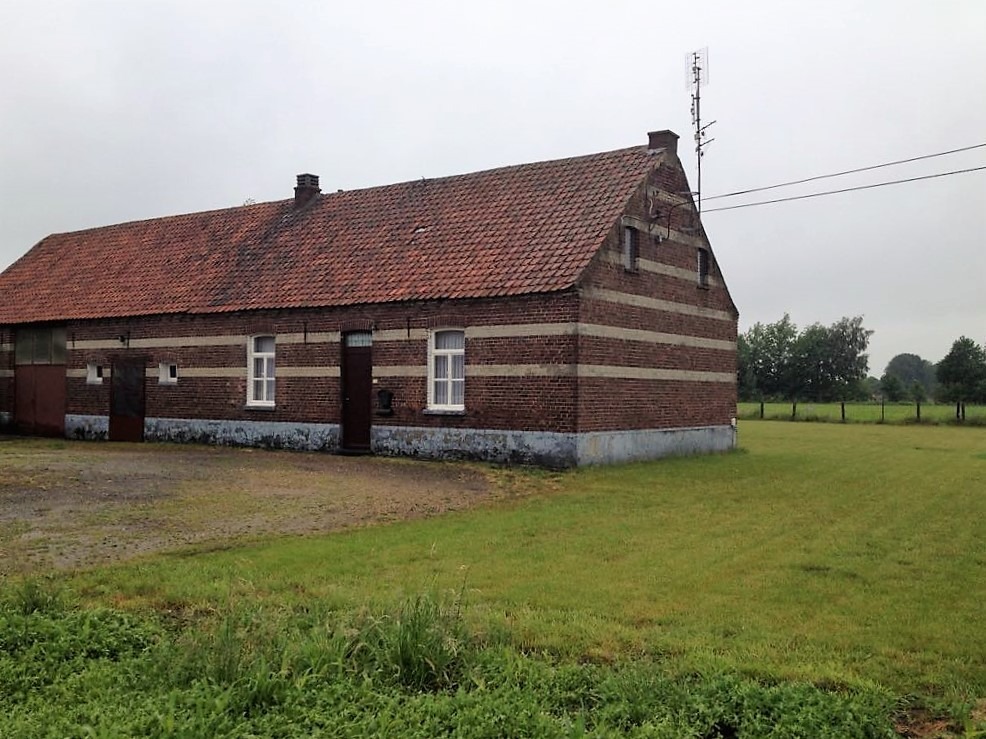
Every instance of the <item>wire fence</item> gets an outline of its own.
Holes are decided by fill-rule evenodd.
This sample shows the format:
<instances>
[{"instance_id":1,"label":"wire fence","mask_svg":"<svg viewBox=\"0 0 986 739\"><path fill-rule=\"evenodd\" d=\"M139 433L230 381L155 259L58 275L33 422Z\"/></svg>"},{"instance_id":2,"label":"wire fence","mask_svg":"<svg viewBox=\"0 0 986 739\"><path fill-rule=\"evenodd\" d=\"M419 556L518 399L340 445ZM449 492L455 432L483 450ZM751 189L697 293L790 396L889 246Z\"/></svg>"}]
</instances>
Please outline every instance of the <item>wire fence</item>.
<instances>
[{"instance_id":1,"label":"wire fence","mask_svg":"<svg viewBox=\"0 0 986 739\"><path fill-rule=\"evenodd\" d=\"M824 403L802 402L739 402L737 408L737 418L743 420L780 420L873 423L965 423L969 425L986 425L986 406L982 405L937 403L879 403L865 402Z\"/></svg>"}]
</instances>

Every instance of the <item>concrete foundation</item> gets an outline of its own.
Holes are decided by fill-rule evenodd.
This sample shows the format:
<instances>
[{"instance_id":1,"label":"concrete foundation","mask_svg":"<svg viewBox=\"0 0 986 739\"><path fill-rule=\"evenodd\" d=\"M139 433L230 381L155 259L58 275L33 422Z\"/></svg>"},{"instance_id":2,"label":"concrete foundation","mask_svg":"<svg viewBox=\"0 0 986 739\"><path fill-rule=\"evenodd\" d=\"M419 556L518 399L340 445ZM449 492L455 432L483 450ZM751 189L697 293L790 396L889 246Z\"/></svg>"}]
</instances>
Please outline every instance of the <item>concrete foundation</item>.
<instances>
[{"instance_id":1,"label":"concrete foundation","mask_svg":"<svg viewBox=\"0 0 986 739\"><path fill-rule=\"evenodd\" d=\"M732 425L691 428L595 432L582 434L478 429L460 429L386 426L379 425L372 428L371 447L376 454L434 459L464 459L559 468L596 464L608 464L677 456L728 451L736 447L737 431ZM147 418L144 423L145 440L333 452L339 450L340 428L337 424L310 424L275 422ZM67 438L105 440L108 436L108 416L67 415L65 421Z\"/></svg>"}]
</instances>

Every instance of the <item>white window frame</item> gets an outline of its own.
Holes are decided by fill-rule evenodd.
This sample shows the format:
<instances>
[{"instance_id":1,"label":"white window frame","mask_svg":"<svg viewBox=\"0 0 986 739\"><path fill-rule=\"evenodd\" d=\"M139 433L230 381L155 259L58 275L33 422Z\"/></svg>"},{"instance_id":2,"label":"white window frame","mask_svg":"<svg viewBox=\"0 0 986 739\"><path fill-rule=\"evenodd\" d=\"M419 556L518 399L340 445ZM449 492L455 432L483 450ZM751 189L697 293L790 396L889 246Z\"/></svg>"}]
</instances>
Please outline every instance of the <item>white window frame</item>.
<instances>
[{"instance_id":1,"label":"white window frame","mask_svg":"<svg viewBox=\"0 0 986 739\"><path fill-rule=\"evenodd\" d=\"M271 408L275 407L276 389L276 337L271 334L262 334L249 337L247 347L247 366L248 370L247 385L247 399L246 403L248 407ZM257 351L257 342L262 339L271 339L274 343L274 350L269 352ZM255 359L264 359L264 374L258 377L255 372ZM263 380L261 397L255 397L255 384L256 380ZM274 391L268 398L267 387L270 380L274 380Z\"/></svg>"},{"instance_id":2,"label":"white window frame","mask_svg":"<svg viewBox=\"0 0 986 739\"><path fill-rule=\"evenodd\" d=\"M463 329L457 328L442 328L433 330L429 333L428 350L428 399L427 410L442 412L465 412L465 333ZM458 404L449 402L442 404L437 403L435 399L435 381L447 383L446 398L451 401L453 382L461 382L463 390L463 402ZM445 332L454 332L462 335L462 349L436 349L436 339L438 335ZM441 379L436 377L436 360L440 357L444 358L448 367L447 378ZM462 356L462 378L452 377L453 356Z\"/></svg>"},{"instance_id":3,"label":"white window frame","mask_svg":"<svg viewBox=\"0 0 986 739\"><path fill-rule=\"evenodd\" d=\"M163 385L178 384L178 368L176 363L172 362L161 362L159 365L159 375L158 382Z\"/></svg>"},{"instance_id":4,"label":"white window frame","mask_svg":"<svg viewBox=\"0 0 986 739\"><path fill-rule=\"evenodd\" d=\"M94 385L102 384L104 375L103 366L94 362L87 363L86 380L87 384Z\"/></svg>"}]
</instances>

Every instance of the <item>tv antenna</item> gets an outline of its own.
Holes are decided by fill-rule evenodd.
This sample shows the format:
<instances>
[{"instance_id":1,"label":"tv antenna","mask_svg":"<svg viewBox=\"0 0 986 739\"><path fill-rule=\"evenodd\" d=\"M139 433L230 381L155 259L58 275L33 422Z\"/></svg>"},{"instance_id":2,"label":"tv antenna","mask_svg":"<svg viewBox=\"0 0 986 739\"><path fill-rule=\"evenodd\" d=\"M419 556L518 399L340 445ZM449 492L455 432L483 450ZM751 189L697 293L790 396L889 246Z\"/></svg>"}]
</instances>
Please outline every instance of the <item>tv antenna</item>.
<instances>
[{"instance_id":1,"label":"tv antenna","mask_svg":"<svg viewBox=\"0 0 986 739\"><path fill-rule=\"evenodd\" d=\"M693 88L691 100L691 111L694 128L694 134L697 169L696 191L698 212L701 213L701 199L702 185L701 176L704 148L715 139L706 139L707 129L714 124L715 120L703 126L701 122L701 88L708 84L709 78L708 48L706 47L687 55L687 84Z\"/></svg>"}]
</instances>

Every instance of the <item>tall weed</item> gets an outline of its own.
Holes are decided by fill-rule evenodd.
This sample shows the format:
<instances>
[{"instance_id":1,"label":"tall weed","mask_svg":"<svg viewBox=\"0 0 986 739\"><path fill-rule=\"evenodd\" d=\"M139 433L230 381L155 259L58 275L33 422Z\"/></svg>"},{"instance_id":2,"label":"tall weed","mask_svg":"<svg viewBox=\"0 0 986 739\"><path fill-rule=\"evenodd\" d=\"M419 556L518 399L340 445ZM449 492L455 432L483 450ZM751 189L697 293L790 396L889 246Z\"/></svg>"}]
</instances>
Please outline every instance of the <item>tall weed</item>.
<instances>
[{"instance_id":1,"label":"tall weed","mask_svg":"<svg viewBox=\"0 0 986 739\"><path fill-rule=\"evenodd\" d=\"M379 677L388 682L416 691L438 691L454 688L460 681L468 664L470 649L470 640L463 621L459 599L449 606L430 596L420 595L404 602L395 614L376 617L367 617L352 640L349 656L356 667L366 674Z\"/></svg>"}]
</instances>

